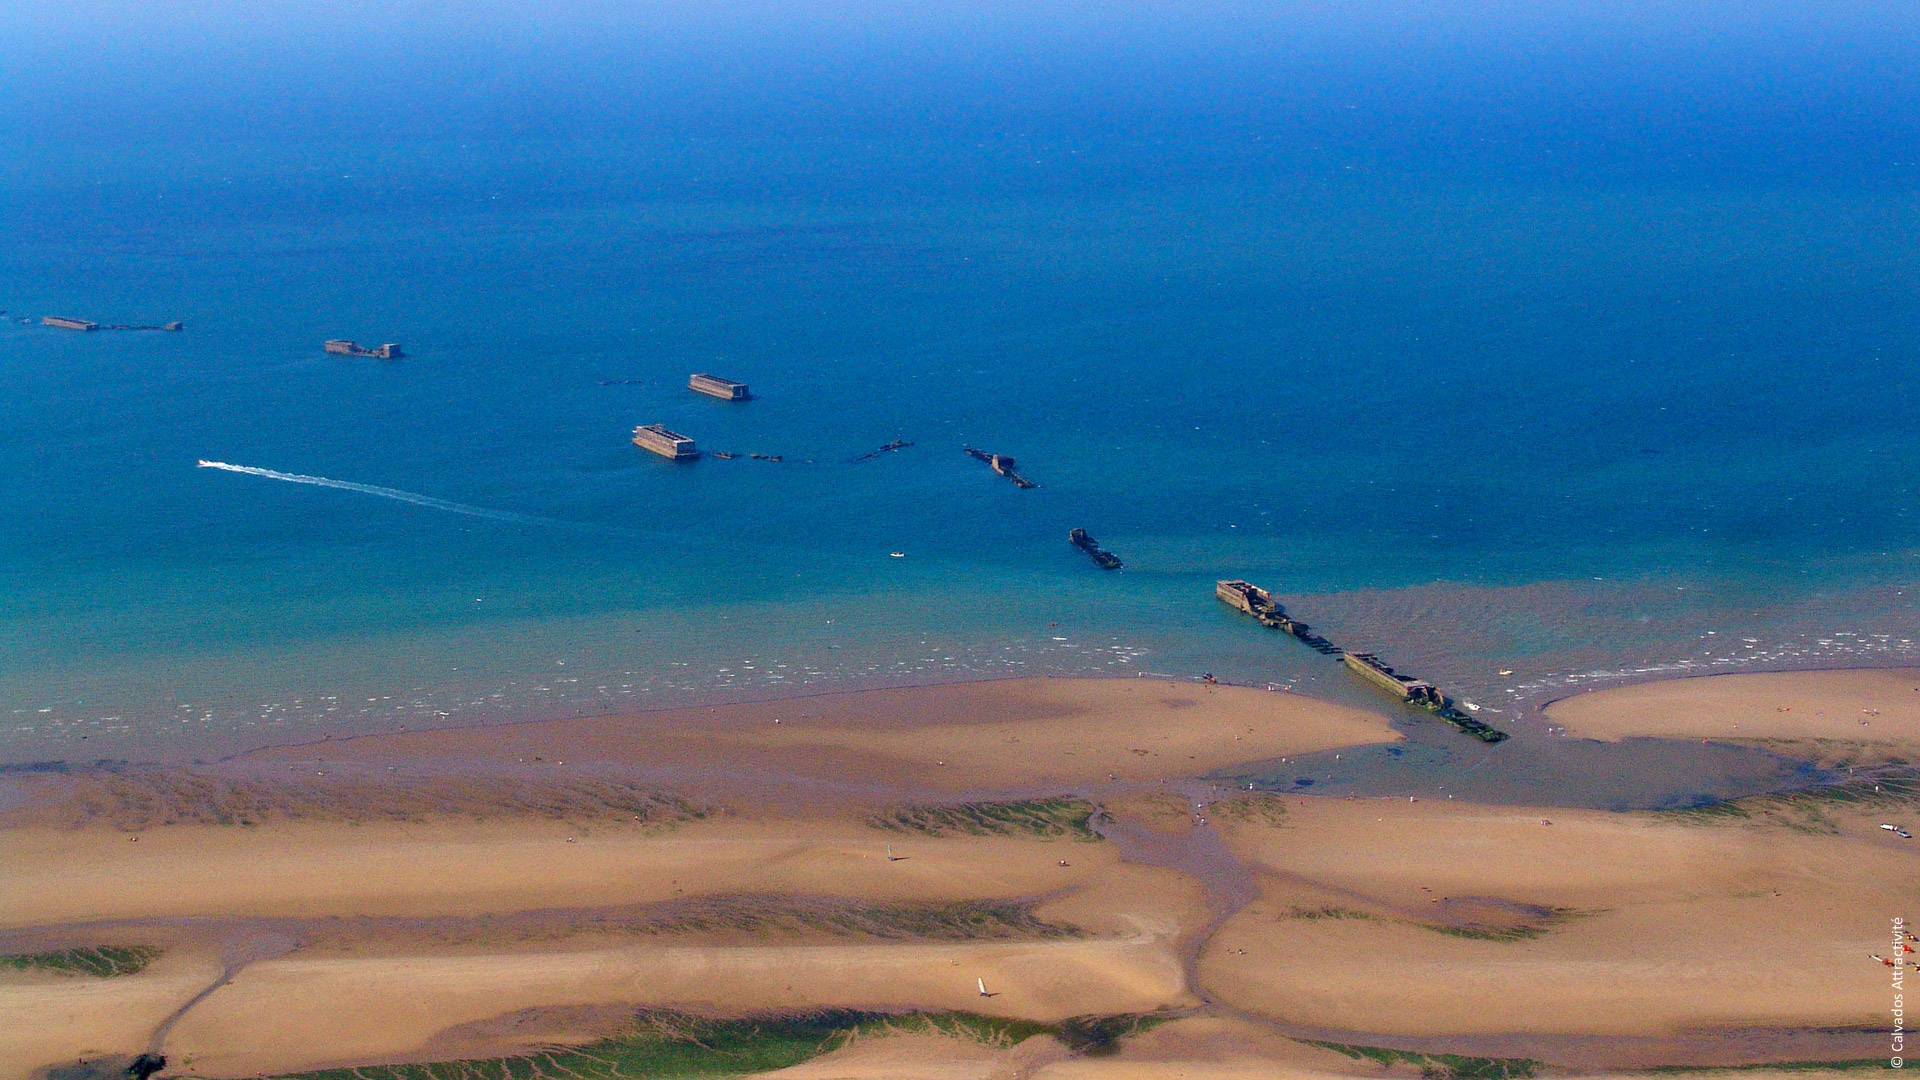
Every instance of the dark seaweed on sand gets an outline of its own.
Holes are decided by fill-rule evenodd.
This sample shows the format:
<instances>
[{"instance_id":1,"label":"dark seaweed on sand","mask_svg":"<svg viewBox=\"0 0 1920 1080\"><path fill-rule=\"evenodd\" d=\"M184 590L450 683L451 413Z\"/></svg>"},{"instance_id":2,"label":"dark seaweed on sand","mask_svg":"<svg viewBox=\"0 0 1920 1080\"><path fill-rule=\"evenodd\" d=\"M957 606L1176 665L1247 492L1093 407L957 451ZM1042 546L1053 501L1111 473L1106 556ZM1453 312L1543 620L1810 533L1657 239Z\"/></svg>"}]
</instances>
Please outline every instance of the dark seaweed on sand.
<instances>
[{"instance_id":1,"label":"dark seaweed on sand","mask_svg":"<svg viewBox=\"0 0 1920 1080\"><path fill-rule=\"evenodd\" d=\"M591 1044L574 1047L552 1047L509 1057L330 1069L279 1077L274 1080L669 1080L673 1078L750 1074L790 1067L836 1049L861 1036L922 1032L965 1038L995 1046L1009 1046L1039 1035L1055 1035L1078 1053L1109 1053L1119 1040L1162 1019L1157 1016L1080 1017L1053 1024L959 1012L894 1014L838 1009L772 1013L737 1019L714 1019L671 1010L641 1010L621 1032Z\"/></svg>"},{"instance_id":2,"label":"dark seaweed on sand","mask_svg":"<svg viewBox=\"0 0 1920 1080\"><path fill-rule=\"evenodd\" d=\"M1102 839L1093 827L1098 808L1088 800L1071 797L1006 802L973 802L950 805L925 805L896 808L870 817L868 822L878 828L902 832L917 832L937 837L953 833L982 836L1027 836L1045 839L1069 838L1086 842Z\"/></svg>"},{"instance_id":3,"label":"dark seaweed on sand","mask_svg":"<svg viewBox=\"0 0 1920 1080\"><path fill-rule=\"evenodd\" d=\"M132 975L142 970L161 955L162 949L149 946L101 946L76 948L38 953L0 955L0 966L22 970L38 970L106 978Z\"/></svg>"},{"instance_id":4,"label":"dark seaweed on sand","mask_svg":"<svg viewBox=\"0 0 1920 1080\"><path fill-rule=\"evenodd\" d=\"M1541 1066L1540 1062L1530 1059L1514 1059L1466 1056L1440 1053L1432 1054L1390 1048L1312 1040L1302 1041L1334 1051L1356 1060L1371 1060L1388 1067L1403 1064L1418 1068L1427 1080L1522 1080L1533 1077Z\"/></svg>"}]
</instances>

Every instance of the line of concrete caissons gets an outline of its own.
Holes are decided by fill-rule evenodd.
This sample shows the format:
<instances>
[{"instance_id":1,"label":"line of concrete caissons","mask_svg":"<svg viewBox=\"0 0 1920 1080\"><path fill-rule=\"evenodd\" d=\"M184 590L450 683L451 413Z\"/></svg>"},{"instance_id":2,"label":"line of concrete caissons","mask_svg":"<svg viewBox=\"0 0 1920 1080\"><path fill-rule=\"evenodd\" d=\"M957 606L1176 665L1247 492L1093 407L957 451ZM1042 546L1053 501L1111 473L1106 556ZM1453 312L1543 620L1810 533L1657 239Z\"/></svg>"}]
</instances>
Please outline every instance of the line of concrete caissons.
<instances>
[{"instance_id":1,"label":"line of concrete caissons","mask_svg":"<svg viewBox=\"0 0 1920 1080\"><path fill-rule=\"evenodd\" d=\"M1237 579L1216 582L1216 596L1269 628L1281 630L1317 651L1335 657L1370 684L1409 705L1427 710L1456 728L1489 744L1503 741L1509 736L1464 712L1431 682L1400 674L1370 653L1347 652L1311 630L1308 624L1292 619L1266 590ZM690 461L702 456L693 440L656 423L635 428L633 444L673 461ZM689 377L689 390L736 403L752 399L747 383L705 373L694 373ZM42 316L43 326L86 332L101 330L148 330L178 332L185 328L182 322L172 321L156 325L105 324L64 316ZM1039 486L1019 473L1014 457L966 446L962 450L1023 490ZM350 340L336 339L322 343L328 354L394 360L405 355L397 342L366 348ZM1101 547L1083 528L1070 531L1068 541L1102 569L1119 570L1125 564L1115 555ZM856 463L915 445L903 438L852 458ZM783 455L713 451L712 456L727 459L743 457L774 462L784 461Z\"/></svg>"},{"instance_id":2,"label":"line of concrete caissons","mask_svg":"<svg viewBox=\"0 0 1920 1080\"><path fill-rule=\"evenodd\" d=\"M1312 630L1307 624L1292 619L1267 591L1243 581L1233 580L1216 583L1217 598L1256 618L1262 625L1281 630L1319 652L1336 657L1369 684L1408 705L1428 711L1450 725L1488 744L1504 741L1508 735L1475 718L1430 682L1398 673L1371 653L1347 652ZM635 428L634 444L673 461L691 461L702 455L692 439L656 423ZM746 383L698 372L690 377L688 389L729 401L744 401L752 397ZM1038 485L1019 473L1014 457L965 446L963 451L1024 490ZM1077 527L1069 532L1069 542L1103 569L1118 570L1125 564L1082 529ZM851 459L858 463L914 444L903 439ZM747 456L775 461L783 460L777 456L753 454ZM737 455L722 452L715 455L729 458Z\"/></svg>"}]
</instances>

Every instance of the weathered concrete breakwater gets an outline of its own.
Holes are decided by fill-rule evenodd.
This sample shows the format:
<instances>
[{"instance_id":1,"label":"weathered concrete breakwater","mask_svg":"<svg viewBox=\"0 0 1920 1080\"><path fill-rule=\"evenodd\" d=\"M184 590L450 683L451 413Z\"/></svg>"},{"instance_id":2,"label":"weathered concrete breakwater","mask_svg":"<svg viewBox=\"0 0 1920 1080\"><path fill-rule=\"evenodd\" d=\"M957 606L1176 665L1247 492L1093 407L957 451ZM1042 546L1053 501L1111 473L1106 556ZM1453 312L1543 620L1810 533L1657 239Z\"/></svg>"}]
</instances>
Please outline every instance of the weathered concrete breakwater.
<instances>
[{"instance_id":1,"label":"weathered concrete breakwater","mask_svg":"<svg viewBox=\"0 0 1920 1080\"><path fill-rule=\"evenodd\" d=\"M176 320L157 325L145 324L101 324L88 320L63 316L50 316L42 316L41 322L43 326L86 332L106 330L133 331L153 331L178 332L184 329L184 323Z\"/></svg>"},{"instance_id":2,"label":"weathered concrete breakwater","mask_svg":"<svg viewBox=\"0 0 1920 1080\"><path fill-rule=\"evenodd\" d=\"M1428 711L1455 728L1489 744L1505 741L1509 735L1475 718L1460 708L1434 684L1396 671L1371 653L1345 651L1322 636L1312 633L1308 625L1289 617L1282 606L1265 590L1241 580L1223 580L1216 583L1216 596L1222 601L1252 616L1263 625L1284 631L1325 655L1336 656L1355 674L1404 703Z\"/></svg>"},{"instance_id":3,"label":"weathered concrete breakwater","mask_svg":"<svg viewBox=\"0 0 1920 1080\"><path fill-rule=\"evenodd\" d=\"M632 442L639 447L674 461L688 461L697 459L700 455L693 439L670 430L660 423L637 426L633 432Z\"/></svg>"},{"instance_id":4,"label":"weathered concrete breakwater","mask_svg":"<svg viewBox=\"0 0 1920 1080\"><path fill-rule=\"evenodd\" d=\"M752 396L746 383L724 377L701 373L693 373L689 379L689 389L708 396L728 401L743 401L750 400Z\"/></svg>"},{"instance_id":5,"label":"weathered concrete breakwater","mask_svg":"<svg viewBox=\"0 0 1920 1080\"><path fill-rule=\"evenodd\" d=\"M703 456L692 438L666 428L661 423L638 426L633 431L632 443L636 446L673 461L693 461ZM704 456L725 460L743 458L778 463L788 460L784 455L753 452L745 453L721 450L704 451Z\"/></svg>"},{"instance_id":6,"label":"weathered concrete breakwater","mask_svg":"<svg viewBox=\"0 0 1920 1080\"><path fill-rule=\"evenodd\" d=\"M732 460L742 458L779 463L787 461L784 455L772 455L754 452L745 453L730 451L713 450L706 452L707 456L725 460Z\"/></svg>"},{"instance_id":7,"label":"weathered concrete breakwater","mask_svg":"<svg viewBox=\"0 0 1920 1080\"><path fill-rule=\"evenodd\" d=\"M914 446L912 441L901 439L897 439L873 450L856 456L849 461L856 463L871 460L887 453Z\"/></svg>"},{"instance_id":8,"label":"weathered concrete breakwater","mask_svg":"<svg viewBox=\"0 0 1920 1080\"><path fill-rule=\"evenodd\" d=\"M1076 548L1087 554L1098 567L1108 570L1119 570L1124 565L1118 557L1102 548L1084 529L1076 528L1069 533L1069 542Z\"/></svg>"},{"instance_id":9,"label":"weathered concrete breakwater","mask_svg":"<svg viewBox=\"0 0 1920 1080\"><path fill-rule=\"evenodd\" d=\"M334 339L323 342L324 350L330 354L358 358L397 359L405 356L399 343L387 343L371 348L362 347L354 341L345 339Z\"/></svg>"},{"instance_id":10,"label":"weathered concrete breakwater","mask_svg":"<svg viewBox=\"0 0 1920 1080\"><path fill-rule=\"evenodd\" d=\"M1343 651L1325 638L1312 632L1308 624L1290 618L1283 607L1265 590L1238 579L1216 582L1216 596L1224 602L1252 616L1263 625L1285 632L1325 655L1340 657Z\"/></svg>"},{"instance_id":11,"label":"weathered concrete breakwater","mask_svg":"<svg viewBox=\"0 0 1920 1080\"><path fill-rule=\"evenodd\" d=\"M1371 653L1348 653L1303 622L1291 618L1269 592L1242 580L1223 580L1216 583L1217 598L1252 616L1264 626L1282 631L1324 655L1341 659L1351 671L1405 704L1424 709L1450 725L1487 743L1499 743L1508 735L1480 721L1461 709L1432 683L1399 673ZM694 461L703 455L692 439L657 423L634 428L633 444L674 462ZM746 384L710 375L694 374L689 383L691 390L729 401L745 401L749 396ZM966 446L962 450L1020 488L1030 489L1038 486L1018 472L1014 457ZM1073 528L1067 536L1071 545L1086 554L1101 570L1119 570L1124 566L1119 557L1104 549L1082 528ZM784 456L711 450L704 455L729 461L740 457L781 463ZM849 460L856 464L914 444L901 438Z\"/></svg>"},{"instance_id":12,"label":"weathered concrete breakwater","mask_svg":"<svg viewBox=\"0 0 1920 1080\"><path fill-rule=\"evenodd\" d=\"M983 451L971 446L963 447L965 453L989 465L995 473L1008 479L1018 487L1025 489L1036 488L1038 485L1017 473L1015 459L1010 456Z\"/></svg>"}]
</instances>

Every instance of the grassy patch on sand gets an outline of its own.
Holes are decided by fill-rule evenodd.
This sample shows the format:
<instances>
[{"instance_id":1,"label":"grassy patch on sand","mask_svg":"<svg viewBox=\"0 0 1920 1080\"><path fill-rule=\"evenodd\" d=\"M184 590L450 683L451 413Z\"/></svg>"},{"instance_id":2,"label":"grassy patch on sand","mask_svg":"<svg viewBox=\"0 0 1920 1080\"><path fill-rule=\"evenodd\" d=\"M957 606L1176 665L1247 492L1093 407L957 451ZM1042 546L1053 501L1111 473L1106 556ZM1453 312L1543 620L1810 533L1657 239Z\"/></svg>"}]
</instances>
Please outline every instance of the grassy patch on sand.
<instances>
[{"instance_id":1,"label":"grassy patch on sand","mask_svg":"<svg viewBox=\"0 0 1920 1080\"><path fill-rule=\"evenodd\" d=\"M39 953L0 955L0 968L47 971L104 978L134 975L162 955L163 949L150 946L101 946L69 949Z\"/></svg>"},{"instance_id":2,"label":"grassy patch on sand","mask_svg":"<svg viewBox=\"0 0 1920 1080\"><path fill-rule=\"evenodd\" d=\"M901 1032L931 1032L1006 1047L1039 1035L1054 1035L1080 1054L1110 1053L1120 1040L1164 1018L1153 1015L1073 1018L1054 1025L959 1012L892 1014L832 1009L731 1019L712 1019L669 1010L644 1010L636 1014L629 1028L596 1043L575 1047L554 1047L512 1057L330 1069L284 1076L276 1080L653 1080L760 1073L792 1066L842 1047L853 1038Z\"/></svg>"},{"instance_id":3,"label":"grassy patch on sand","mask_svg":"<svg viewBox=\"0 0 1920 1080\"><path fill-rule=\"evenodd\" d=\"M951 833L981 836L1017 836L1047 839L1069 838L1082 841L1097 841L1102 838L1091 828L1091 819L1100 811L1091 801L1072 797L1006 802L975 802L950 805L905 806L869 817L869 824L885 830L941 836Z\"/></svg>"},{"instance_id":4,"label":"grassy patch on sand","mask_svg":"<svg viewBox=\"0 0 1920 1080\"><path fill-rule=\"evenodd\" d=\"M1476 1057L1448 1054L1431 1054L1388 1048L1310 1040L1301 1040L1309 1044L1332 1050L1356 1060L1371 1060L1388 1067L1401 1064L1419 1068L1423 1076L1436 1080L1516 1080L1533 1077L1543 1064L1535 1060Z\"/></svg>"}]
</instances>

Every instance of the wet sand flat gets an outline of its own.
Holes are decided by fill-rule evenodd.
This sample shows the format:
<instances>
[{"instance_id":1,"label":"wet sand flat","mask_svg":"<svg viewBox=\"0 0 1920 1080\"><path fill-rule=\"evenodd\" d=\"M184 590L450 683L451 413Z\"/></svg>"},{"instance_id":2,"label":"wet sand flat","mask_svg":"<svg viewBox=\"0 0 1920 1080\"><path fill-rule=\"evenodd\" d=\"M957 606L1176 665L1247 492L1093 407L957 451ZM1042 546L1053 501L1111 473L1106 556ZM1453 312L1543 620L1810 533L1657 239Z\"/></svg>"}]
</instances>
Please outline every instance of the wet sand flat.
<instances>
[{"instance_id":1,"label":"wet sand flat","mask_svg":"<svg viewBox=\"0 0 1920 1080\"><path fill-rule=\"evenodd\" d=\"M24 1077L38 1067L94 1055L138 1052L156 1027L220 976L221 966L213 956L184 954L165 958L136 976L108 979L0 976L0 1077Z\"/></svg>"},{"instance_id":2,"label":"wet sand flat","mask_svg":"<svg viewBox=\"0 0 1920 1080\"><path fill-rule=\"evenodd\" d=\"M186 1016L169 1044L215 1075L233 1076L416 1055L440 1030L519 1009L599 1003L665 1004L729 1013L782 1008L858 1007L910 1002L928 1009L980 1009L1042 1021L1086 1013L1140 1012L1189 1004L1178 962L1160 941L1141 939L993 944L690 948L662 947L477 956L274 960L254 965ZM998 996L984 1001L976 994L976 979L985 979Z\"/></svg>"},{"instance_id":3,"label":"wet sand flat","mask_svg":"<svg viewBox=\"0 0 1920 1080\"><path fill-rule=\"evenodd\" d=\"M187 826L147 830L136 844L115 831L0 830L0 857L11 869L0 881L0 927L136 918L248 917L482 916L539 908L624 905L720 894L788 893L858 897L878 901L937 901L1038 894L1073 886L1119 858L1109 845L1035 843L1000 837L949 837L935 843L844 819L693 823L664 833L629 825L580 830L564 822L417 823L340 826L298 821L253 827ZM167 882L163 889L129 889L128 881ZM888 845L910 858L889 862ZM1056 866L1063 853L1074 865Z\"/></svg>"},{"instance_id":4,"label":"wet sand flat","mask_svg":"<svg viewBox=\"0 0 1920 1080\"><path fill-rule=\"evenodd\" d=\"M1247 761L1400 739L1383 716L1294 694L1147 679L1025 679L896 690L880 690L762 703L370 737L261 751L248 757L255 764L324 760L335 766L382 761L537 764L550 770L613 764L668 782L695 782L707 790L730 790L786 781L852 794L1054 788L1189 776Z\"/></svg>"},{"instance_id":5,"label":"wet sand flat","mask_svg":"<svg viewBox=\"0 0 1920 1080\"><path fill-rule=\"evenodd\" d=\"M1865 958L1909 899L1920 850L1876 826L1878 809L1826 804L1791 819L1758 802L1752 811L1633 813L1234 792L1195 802L1206 769L1397 738L1384 718L1292 695L1141 680L1034 680L380 737L263 750L195 769L98 771L32 778L27 805L0 822L0 952L111 944L164 946L161 960L136 975L100 979L0 970L1 1080L87 1055L138 1053L161 1021L229 969L232 979L189 1008L163 1042L188 1074L219 1080L332 1066L496 1056L604 1038L611 1019L653 1006L727 1018L769 1009L964 1010L1033 1022L1172 1009L1186 1017L1126 1040L1115 1058L1081 1058L1050 1037L948 1053L952 1038L868 1039L798 1068L794 1076L1306 1077L1379 1074L1378 1067L1283 1037L1282 1032L1332 1032L1354 1041L1523 1039L1529 1048L1594 1037L1690 1039L1689 1032L1868 1027L1879 1020L1885 970ZM1818 711L1776 729L1789 740L1824 730Z\"/></svg>"},{"instance_id":6,"label":"wet sand flat","mask_svg":"<svg viewBox=\"0 0 1920 1080\"><path fill-rule=\"evenodd\" d=\"M1834 814L1834 834L1785 829L1760 820L1718 823L1674 814L1473 806L1443 801L1290 799L1277 816L1225 825L1231 847L1256 870L1261 896L1210 940L1201 970L1205 984L1237 1007L1297 1024L1362 1032L1417 1034L1537 1033L1659 1035L1704 1028L1869 1026L1886 1006L1885 970L1865 955L1886 937L1891 916L1920 914L1907 885L1920 870L1920 851L1880 830L1865 812Z\"/></svg>"},{"instance_id":7,"label":"wet sand flat","mask_svg":"<svg viewBox=\"0 0 1920 1080\"><path fill-rule=\"evenodd\" d=\"M1793 743L1824 742L1882 747L1902 753L1920 749L1920 672L1909 668L1731 674L1659 681L1585 693L1550 704L1546 715L1573 736L1609 740L1633 737L1670 737Z\"/></svg>"},{"instance_id":8,"label":"wet sand flat","mask_svg":"<svg viewBox=\"0 0 1920 1080\"><path fill-rule=\"evenodd\" d=\"M36 872L38 907L4 898L38 941L57 939L62 923L92 938L169 943L165 963L190 964L191 977L88 980L0 975L0 997L22 1007L0 1011L0 1042L14 1039L15 1026L63 1016L77 994L122 1016L110 1039L88 1024L49 1023L22 1051L38 1065L99 1051L135 1052L158 1021L212 981L234 944L269 933L297 946L291 954L254 961L186 1014L165 1044L200 1076L233 1077L390 1060L514 1053L552 1041L540 1032L523 1041L463 1042L444 1033L509 1012L581 1005L663 1006L724 1015L781 1008L958 1009L1031 1019L1191 1006L1175 940L1207 918L1197 883L1170 871L1121 863L1113 844L1062 839L896 835L856 821L789 820L710 824L567 843L550 823L318 827L306 822L253 828L186 826L145 831L137 844L108 829L37 836L42 847L5 853ZM725 904L748 888L773 898L846 898L868 906L864 925L801 924L757 933ZM920 932L943 902L1017 897L1034 920L984 925L966 916ZM100 842L85 867L107 883L96 890L62 889L58 839ZM600 901L669 903L680 918L655 931L628 932ZM117 887L136 873L177 883L154 894ZM415 919L416 933L397 933L392 918ZM118 928L98 921L103 912L129 920ZM995 996L981 999L975 979L987 979Z\"/></svg>"}]
</instances>

